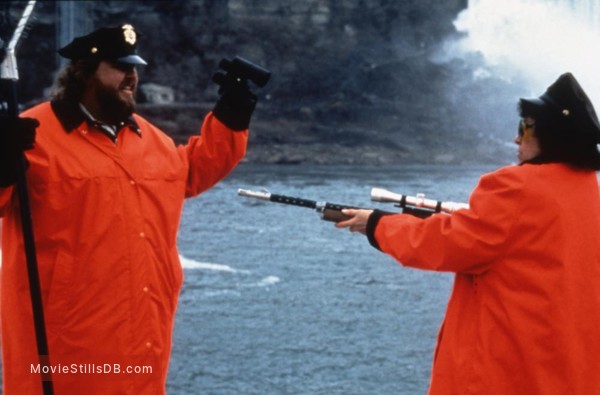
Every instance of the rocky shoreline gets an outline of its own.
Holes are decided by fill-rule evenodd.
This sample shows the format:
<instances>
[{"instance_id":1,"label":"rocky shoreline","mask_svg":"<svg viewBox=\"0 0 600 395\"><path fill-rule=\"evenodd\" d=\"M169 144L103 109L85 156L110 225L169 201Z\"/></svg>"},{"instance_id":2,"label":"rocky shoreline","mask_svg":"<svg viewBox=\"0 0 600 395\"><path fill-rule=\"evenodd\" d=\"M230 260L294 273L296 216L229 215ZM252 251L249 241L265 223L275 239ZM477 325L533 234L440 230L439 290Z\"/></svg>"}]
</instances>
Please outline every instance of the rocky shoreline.
<instances>
[{"instance_id":1,"label":"rocky shoreline","mask_svg":"<svg viewBox=\"0 0 600 395\"><path fill-rule=\"evenodd\" d=\"M379 131L368 130L366 125L360 123L342 122L338 125L322 125L311 119L299 119L294 117L280 118L272 114L262 115L258 110L256 118L252 121L250 139L244 162L274 164L352 164L378 165L416 163L425 164L505 164L515 161L516 147L507 141L496 141L482 138L478 141L464 141L430 137L413 138L409 137L391 139L391 131ZM204 114L208 113L213 105L205 104L149 105L141 104L137 111L166 132L178 143L185 143L189 137L198 131ZM361 127L366 128L363 133Z\"/></svg>"},{"instance_id":2,"label":"rocky shoreline","mask_svg":"<svg viewBox=\"0 0 600 395\"><path fill-rule=\"evenodd\" d=\"M407 164L445 164L449 165L458 164L508 164L515 160L516 150L511 150L505 146L491 147L487 144L484 148L474 150L469 147L447 151L442 151L423 148L416 148L412 150L400 150L383 146L366 145L356 146L345 146L341 144L276 144L268 145L250 143L244 161L252 163L291 164L317 164L372 165Z\"/></svg>"}]
</instances>

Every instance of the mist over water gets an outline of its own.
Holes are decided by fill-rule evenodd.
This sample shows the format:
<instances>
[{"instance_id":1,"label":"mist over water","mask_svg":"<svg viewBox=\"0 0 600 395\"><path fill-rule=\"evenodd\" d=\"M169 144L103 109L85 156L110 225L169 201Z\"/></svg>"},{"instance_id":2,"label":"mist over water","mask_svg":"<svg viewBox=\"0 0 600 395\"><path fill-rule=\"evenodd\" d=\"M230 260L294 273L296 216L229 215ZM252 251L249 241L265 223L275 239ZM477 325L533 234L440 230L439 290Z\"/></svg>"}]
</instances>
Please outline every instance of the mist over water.
<instances>
[{"instance_id":1,"label":"mist over water","mask_svg":"<svg viewBox=\"0 0 600 395\"><path fill-rule=\"evenodd\" d=\"M455 20L455 26L461 34L461 38L447 42L444 53L448 58L478 55L484 63L474 68L472 77L476 79L498 78L523 87L523 95L538 96L561 74L568 71L572 72L584 88L597 109L600 104L600 79L598 75L600 68L600 3L596 0L480 0L470 0L467 9L460 13Z\"/></svg>"}]
</instances>

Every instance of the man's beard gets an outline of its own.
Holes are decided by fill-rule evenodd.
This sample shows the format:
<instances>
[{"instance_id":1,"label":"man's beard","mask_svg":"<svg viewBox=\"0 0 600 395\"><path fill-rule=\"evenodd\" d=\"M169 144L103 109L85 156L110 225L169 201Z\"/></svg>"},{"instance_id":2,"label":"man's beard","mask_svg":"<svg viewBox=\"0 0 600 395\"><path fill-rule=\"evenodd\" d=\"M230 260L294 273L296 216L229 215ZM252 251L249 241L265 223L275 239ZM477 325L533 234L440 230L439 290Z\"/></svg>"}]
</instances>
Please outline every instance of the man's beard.
<instances>
[{"instance_id":1,"label":"man's beard","mask_svg":"<svg viewBox=\"0 0 600 395\"><path fill-rule=\"evenodd\" d=\"M96 98L102 110L104 119L108 122L115 125L131 116L136 109L135 90L133 96L121 95L119 90L108 88L100 84L97 84L96 89Z\"/></svg>"}]
</instances>

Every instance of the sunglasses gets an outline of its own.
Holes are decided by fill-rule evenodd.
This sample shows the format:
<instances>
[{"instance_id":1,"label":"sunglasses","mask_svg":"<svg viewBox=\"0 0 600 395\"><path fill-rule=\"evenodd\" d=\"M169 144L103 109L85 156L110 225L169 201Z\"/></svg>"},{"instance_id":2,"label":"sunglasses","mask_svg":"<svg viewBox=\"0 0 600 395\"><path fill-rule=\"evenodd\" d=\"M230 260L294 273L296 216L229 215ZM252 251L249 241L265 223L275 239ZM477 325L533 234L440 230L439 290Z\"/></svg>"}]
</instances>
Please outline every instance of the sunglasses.
<instances>
[{"instance_id":1,"label":"sunglasses","mask_svg":"<svg viewBox=\"0 0 600 395\"><path fill-rule=\"evenodd\" d=\"M521 119L519 123L518 130L518 134L519 138L522 138L524 135L526 130L531 129L532 129L535 127L535 123L526 123L525 120Z\"/></svg>"}]
</instances>

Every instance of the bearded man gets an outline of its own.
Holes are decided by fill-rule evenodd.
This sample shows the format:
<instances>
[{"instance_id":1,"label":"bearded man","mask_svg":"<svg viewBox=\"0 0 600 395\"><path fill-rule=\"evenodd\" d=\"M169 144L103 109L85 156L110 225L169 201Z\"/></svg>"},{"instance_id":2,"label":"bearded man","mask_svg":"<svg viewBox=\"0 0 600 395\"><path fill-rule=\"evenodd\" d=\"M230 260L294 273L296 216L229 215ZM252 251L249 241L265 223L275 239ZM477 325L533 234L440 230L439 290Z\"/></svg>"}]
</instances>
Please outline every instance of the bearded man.
<instances>
[{"instance_id":1,"label":"bearded man","mask_svg":"<svg viewBox=\"0 0 600 395\"><path fill-rule=\"evenodd\" d=\"M29 109L17 121L1 118L0 214L3 219L1 303L3 386L4 394L40 394L42 389L16 191L14 184L18 157L26 149L27 173L53 384L57 394L163 394L165 390L175 312L183 276L176 244L178 227L184 199L203 192L228 175L245 154L250 119L257 100L244 80L231 79L222 85L222 93L213 110L204 119L200 134L190 138L186 145L176 146L170 137L135 112L135 94L138 83L137 66L147 64L136 52L138 35L132 25L98 29L87 36L77 38L58 53L71 61L58 78L53 99Z\"/></svg>"}]
</instances>

